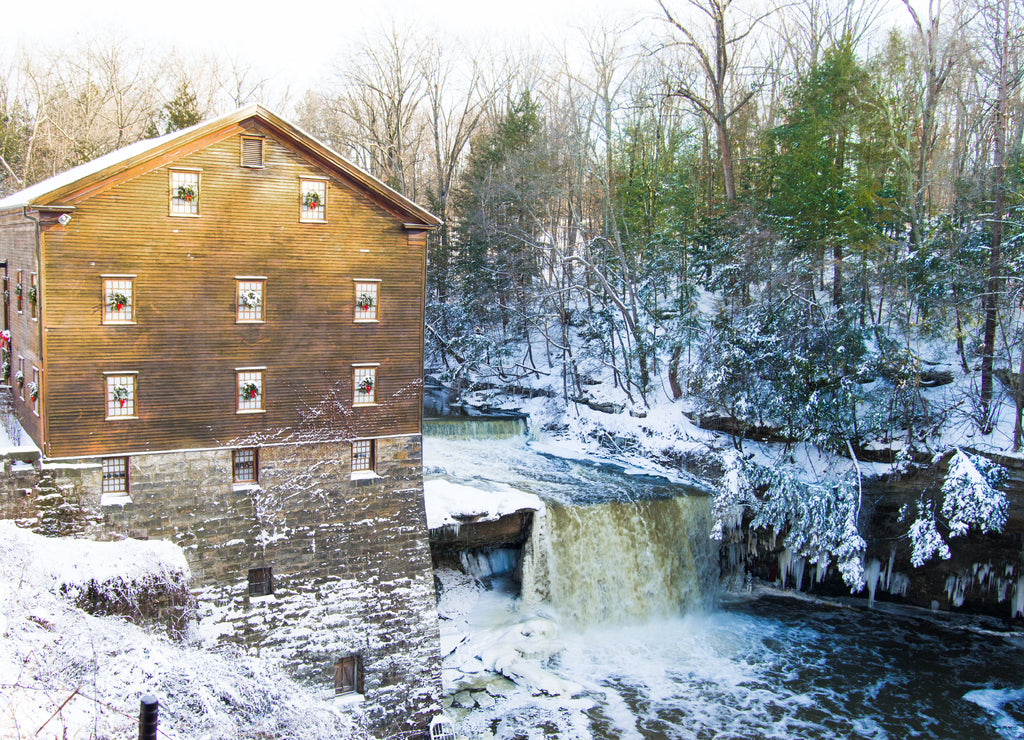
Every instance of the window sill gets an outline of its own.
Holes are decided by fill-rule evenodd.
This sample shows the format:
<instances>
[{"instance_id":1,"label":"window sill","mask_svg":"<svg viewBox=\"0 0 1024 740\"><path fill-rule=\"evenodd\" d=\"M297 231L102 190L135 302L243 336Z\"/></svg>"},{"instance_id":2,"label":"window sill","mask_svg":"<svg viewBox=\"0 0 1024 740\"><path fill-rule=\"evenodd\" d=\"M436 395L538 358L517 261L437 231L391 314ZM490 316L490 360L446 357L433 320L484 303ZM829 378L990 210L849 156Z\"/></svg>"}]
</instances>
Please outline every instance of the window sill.
<instances>
[{"instance_id":1,"label":"window sill","mask_svg":"<svg viewBox=\"0 0 1024 740\"><path fill-rule=\"evenodd\" d=\"M305 224L327 224L328 222L326 218L321 219L303 218L300 217L299 222Z\"/></svg>"},{"instance_id":2,"label":"window sill","mask_svg":"<svg viewBox=\"0 0 1024 740\"><path fill-rule=\"evenodd\" d=\"M104 417L106 421L134 420L140 419L137 415L127 415L125 416L116 416L112 417L110 416Z\"/></svg>"},{"instance_id":3,"label":"window sill","mask_svg":"<svg viewBox=\"0 0 1024 740\"><path fill-rule=\"evenodd\" d=\"M259 414L266 413L266 409L239 409L235 412L238 414Z\"/></svg>"},{"instance_id":4,"label":"window sill","mask_svg":"<svg viewBox=\"0 0 1024 740\"><path fill-rule=\"evenodd\" d=\"M370 480L383 478L373 470L360 470L358 471L352 471L350 478L352 480Z\"/></svg>"},{"instance_id":5,"label":"window sill","mask_svg":"<svg viewBox=\"0 0 1024 740\"><path fill-rule=\"evenodd\" d=\"M236 324L247 324L251 325L256 324L265 324L266 321L262 319L236 319Z\"/></svg>"},{"instance_id":6,"label":"window sill","mask_svg":"<svg viewBox=\"0 0 1024 740\"><path fill-rule=\"evenodd\" d=\"M353 407L372 407L380 405L374 401L372 402L354 402Z\"/></svg>"},{"instance_id":7,"label":"window sill","mask_svg":"<svg viewBox=\"0 0 1024 740\"><path fill-rule=\"evenodd\" d=\"M262 488L258 482L237 482L233 484L233 492L244 492L248 491L261 492Z\"/></svg>"},{"instance_id":8,"label":"window sill","mask_svg":"<svg viewBox=\"0 0 1024 740\"><path fill-rule=\"evenodd\" d=\"M263 604L267 604L278 601L274 593L268 593L270 594L256 595L249 595L249 602L250 606L258 606Z\"/></svg>"},{"instance_id":9,"label":"window sill","mask_svg":"<svg viewBox=\"0 0 1024 740\"><path fill-rule=\"evenodd\" d=\"M195 213L169 213L168 215L173 218L200 218L201 214Z\"/></svg>"},{"instance_id":10,"label":"window sill","mask_svg":"<svg viewBox=\"0 0 1024 740\"><path fill-rule=\"evenodd\" d=\"M375 318L355 318L353 323L372 323L374 324L379 323L379 319Z\"/></svg>"},{"instance_id":11,"label":"window sill","mask_svg":"<svg viewBox=\"0 0 1024 740\"><path fill-rule=\"evenodd\" d=\"M341 705L358 704L365 701L364 695L354 691L342 694L337 694L332 691L323 696L325 700L334 702Z\"/></svg>"},{"instance_id":12,"label":"window sill","mask_svg":"<svg viewBox=\"0 0 1024 740\"><path fill-rule=\"evenodd\" d=\"M125 493L111 493L109 492L101 494L100 505L102 507L113 506L124 506L134 504L129 494Z\"/></svg>"},{"instance_id":13,"label":"window sill","mask_svg":"<svg viewBox=\"0 0 1024 740\"><path fill-rule=\"evenodd\" d=\"M107 326L118 326L137 325L137 322L133 320L106 320L102 322L102 325Z\"/></svg>"}]
</instances>

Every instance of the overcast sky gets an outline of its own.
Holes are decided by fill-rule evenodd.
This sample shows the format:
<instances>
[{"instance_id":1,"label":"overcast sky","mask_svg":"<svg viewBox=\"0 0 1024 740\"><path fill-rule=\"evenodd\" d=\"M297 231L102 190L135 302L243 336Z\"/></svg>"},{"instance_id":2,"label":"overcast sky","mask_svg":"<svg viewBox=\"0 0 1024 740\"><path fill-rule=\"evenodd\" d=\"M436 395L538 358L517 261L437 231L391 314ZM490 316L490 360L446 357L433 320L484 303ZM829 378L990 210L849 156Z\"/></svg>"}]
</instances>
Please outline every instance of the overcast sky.
<instances>
[{"instance_id":1,"label":"overcast sky","mask_svg":"<svg viewBox=\"0 0 1024 740\"><path fill-rule=\"evenodd\" d=\"M655 0L463 0L317 0L310 2L269 3L264 0L240 3L223 0L173 0L157 3L147 0L46 0L45 4L22 0L7 0L0 26L0 45L9 50L20 42L33 46L39 43L71 45L111 31L144 44L174 46L187 51L225 51L254 66L264 76L274 76L276 85L289 86L294 94L316 85L316 76L326 74L345 49L373 31L389 25L392 19L454 35L512 39L528 37L538 42L547 39L556 42L568 36L574 27L588 25L600 15L653 14L658 10Z\"/></svg>"}]
</instances>

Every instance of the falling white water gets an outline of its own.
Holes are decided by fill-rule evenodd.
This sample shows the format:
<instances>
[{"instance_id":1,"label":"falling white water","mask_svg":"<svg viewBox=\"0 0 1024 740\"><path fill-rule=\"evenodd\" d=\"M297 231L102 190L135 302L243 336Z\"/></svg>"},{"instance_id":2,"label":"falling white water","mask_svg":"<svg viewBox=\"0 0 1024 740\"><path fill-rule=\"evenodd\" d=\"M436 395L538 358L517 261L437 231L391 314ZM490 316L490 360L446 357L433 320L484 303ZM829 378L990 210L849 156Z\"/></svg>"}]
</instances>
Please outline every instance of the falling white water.
<instances>
[{"instance_id":1,"label":"falling white water","mask_svg":"<svg viewBox=\"0 0 1024 740\"><path fill-rule=\"evenodd\" d=\"M546 558L548 599L565 621L579 625L637 622L698 611L712 604L718 577L718 553L709 535L711 524L710 500L701 496L680 496L672 499L606 503L583 506L548 505L545 542L535 548L535 557Z\"/></svg>"}]
</instances>

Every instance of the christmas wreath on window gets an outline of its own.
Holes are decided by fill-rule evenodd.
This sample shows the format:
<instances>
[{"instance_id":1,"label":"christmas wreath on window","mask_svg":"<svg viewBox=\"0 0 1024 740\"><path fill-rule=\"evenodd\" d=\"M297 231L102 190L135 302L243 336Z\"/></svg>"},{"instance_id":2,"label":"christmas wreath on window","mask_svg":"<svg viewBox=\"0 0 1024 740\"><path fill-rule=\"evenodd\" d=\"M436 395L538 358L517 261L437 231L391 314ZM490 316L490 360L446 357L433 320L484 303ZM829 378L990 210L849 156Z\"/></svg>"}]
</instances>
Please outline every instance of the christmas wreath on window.
<instances>
[{"instance_id":1,"label":"christmas wreath on window","mask_svg":"<svg viewBox=\"0 0 1024 740\"><path fill-rule=\"evenodd\" d=\"M366 377L360 381L357 387L358 391L363 394L367 395L372 393L374 388L374 383L372 377Z\"/></svg>"},{"instance_id":2,"label":"christmas wreath on window","mask_svg":"<svg viewBox=\"0 0 1024 740\"><path fill-rule=\"evenodd\" d=\"M190 205L197 196L195 189L190 185L178 185L176 192L176 198Z\"/></svg>"},{"instance_id":3,"label":"christmas wreath on window","mask_svg":"<svg viewBox=\"0 0 1024 740\"><path fill-rule=\"evenodd\" d=\"M28 298L31 303L36 303L38 295L38 291L36 286L32 285L29 289L28 294Z\"/></svg>"},{"instance_id":4,"label":"christmas wreath on window","mask_svg":"<svg viewBox=\"0 0 1024 740\"><path fill-rule=\"evenodd\" d=\"M124 293L114 292L109 295L109 301L111 308L119 312L125 309L128 303L128 298Z\"/></svg>"},{"instance_id":5,"label":"christmas wreath on window","mask_svg":"<svg viewBox=\"0 0 1024 740\"><path fill-rule=\"evenodd\" d=\"M240 393L242 398L248 400L256 399L259 394L259 388L254 382L248 382L242 385Z\"/></svg>"},{"instance_id":6,"label":"christmas wreath on window","mask_svg":"<svg viewBox=\"0 0 1024 740\"><path fill-rule=\"evenodd\" d=\"M239 303L241 307L252 310L258 308L261 304L261 298L258 292L254 290L247 290L240 293L239 298Z\"/></svg>"},{"instance_id":7,"label":"christmas wreath on window","mask_svg":"<svg viewBox=\"0 0 1024 740\"><path fill-rule=\"evenodd\" d=\"M15 379L19 386L24 386L24 373L19 370L16 374Z\"/></svg>"},{"instance_id":8,"label":"christmas wreath on window","mask_svg":"<svg viewBox=\"0 0 1024 740\"><path fill-rule=\"evenodd\" d=\"M8 381L10 379L11 371L11 365L8 360L4 360L0 366L0 372L4 381Z\"/></svg>"},{"instance_id":9,"label":"christmas wreath on window","mask_svg":"<svg viewBox=\"0 0 1024 740\"><path fill-rule=\"evenodd\" d=\"M314 210L321 205L321 197L319 193L315 191L310 191L304 194L303 204L307 209Z\"/></svg>"},{"instance_id":10,"label":"christmas wreath on window","mask_svg":"<svg viewBox=\"0 0 1024 740\"><path fill-rule=\"evenodd\" d=\"M362 311L368 311L374 306L375 302L374 297L367 293L361 293L357 298L357 308Z\"/></svg>"},{"instance_id":11,"label":"christmas wreath on window","mask_svg":"<svg viewBox=\"0 0 1024 740\"><path fill-rule=\"evenodd\" d=\"M38 385L34 382L30 382L27 388L31 401L34 402L38 400L39 394L39 390Z\"/></svg>"},{"instance_id":12,"label":"christmas wreath on window","mask_svg":"<svg viewBox=\"0 0 1024 740\"><path fill-rule=\"evenodd\" d=\"M113 389L113 396L114 400L119 401L119 408L124 408L125 404L129 397L128 390L125 386L118 385Z\"/></svg>"},{"instance_id":13,"label":"christmas wreath on window","mask_svg":"<svg viewBox=\"0 0 1024 740\"><path fill-rule=\"evenodd\" d=\"M15 293L18 298L21 298L23 295L23 289L22 282L21 284L20 282L16 284L15 289Z\"/></svg>"}]
</instances>

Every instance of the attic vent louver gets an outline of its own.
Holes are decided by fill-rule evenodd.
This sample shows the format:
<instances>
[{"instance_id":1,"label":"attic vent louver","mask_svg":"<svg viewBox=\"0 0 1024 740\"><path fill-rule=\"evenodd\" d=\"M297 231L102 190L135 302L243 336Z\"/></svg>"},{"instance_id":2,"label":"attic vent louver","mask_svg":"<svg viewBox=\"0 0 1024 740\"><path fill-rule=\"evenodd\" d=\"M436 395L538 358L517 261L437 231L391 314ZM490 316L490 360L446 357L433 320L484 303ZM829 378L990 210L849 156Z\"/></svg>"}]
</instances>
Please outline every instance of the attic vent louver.
<instances>
[{"instance_id":1,"label":"attic vent louver","mask_svg":"<svg viewBox=\"0 0 1024 740\"><path fill-rule=\"evenodd\" d=\"M260 168L264 167L263 154L263 139L251 137L242 137L241 167Z\"/></svg>"}]
</instances>

